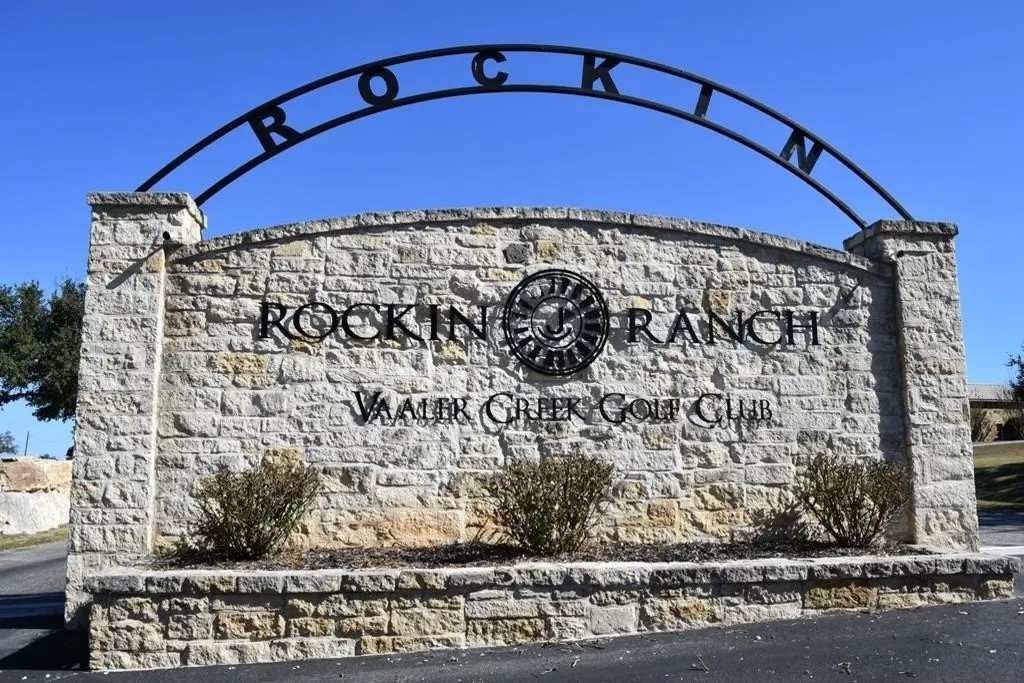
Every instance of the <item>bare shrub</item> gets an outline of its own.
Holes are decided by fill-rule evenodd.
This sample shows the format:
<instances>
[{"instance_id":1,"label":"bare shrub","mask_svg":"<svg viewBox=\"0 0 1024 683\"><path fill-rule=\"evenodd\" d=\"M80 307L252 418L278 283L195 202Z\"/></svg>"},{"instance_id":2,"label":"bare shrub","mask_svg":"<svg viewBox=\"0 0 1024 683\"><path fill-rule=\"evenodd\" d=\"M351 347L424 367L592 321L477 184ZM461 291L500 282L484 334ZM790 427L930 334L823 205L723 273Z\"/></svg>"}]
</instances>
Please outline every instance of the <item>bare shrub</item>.
<instances>
[{"instance_id":1,"label":"bare shrub","mask_svg":"<svg viewBox=\"0 0 1024 683\"><path fill-rule=\"evenodd\" d=\"M971 435L972 443L976 443L986 441L994 430L995 426L989 418L986 410L982 409L972 408L970 412Z\"/></svg>"},{"instance_id":2,"label":"bare shrub","mask_svg":"<svg viewBox=\"0 0 1024 683\"><path fill-rule=\"evenodd\" d=\"M200 513L200 519L192 534L180 543L176 551L179 556L210 561L223 560L249 560L262 558L274 552L293 531L320 491L321 484L318 472L301 463L267 458L257 468L236 473L225 469L199 483L197 497Z\"/></svg>"},{"instance_id":3,"label":"bare shrub","mask_svg":"<svg viewBox=\"0 0 1024 683\"><path fill-rule=\"evenodd\" d=\"M522 458L510 460L485 486L495 502L494 521L501 526L512 541L525 550L542 555L550 555L575 551L585 542L596 513L607 498L614 466L598 458L581 455L570 455L536 461Z\"/></svg>"},{"instance_id":4,"label":"bare shrub","mask_svg":"<svg viewBox=\"0 0 1024 683\"><path fill-rule=\"evenodd\" d=\"M797 491L798 500L804 511L811 515L837 544L849 547L867 547L876 543L895 520L910 498L910 470L907 465L876 460L852 462L821 455L811 461L801 477Z\"/></svg>"}]
</instances>

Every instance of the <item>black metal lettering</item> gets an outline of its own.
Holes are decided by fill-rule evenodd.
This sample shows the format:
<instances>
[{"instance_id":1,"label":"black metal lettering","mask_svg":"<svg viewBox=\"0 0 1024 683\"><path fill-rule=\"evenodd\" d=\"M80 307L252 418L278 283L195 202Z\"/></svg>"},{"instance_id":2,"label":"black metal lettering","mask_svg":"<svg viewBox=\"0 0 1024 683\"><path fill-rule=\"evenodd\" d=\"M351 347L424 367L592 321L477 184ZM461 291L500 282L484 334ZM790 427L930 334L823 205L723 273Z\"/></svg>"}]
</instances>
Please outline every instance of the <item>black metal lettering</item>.
<instances>
[{"instance_id":1,"label":"black metal lettering","mask_svg":"<svg viewBox=\"0 0 1024 683\"><path fill-rule=\"evenodd\" d=\"M470 420L469 416L466 411L468 403L468 400L464 398L453 398L452 416L451 419L456 422L460 416L464 418L468 421Z\"/></svg>"},{"instance_id":2,"label":"black metal lettering","mask_svg":"<svg viewBox=\"0 0 1024 683\"><path fill-rule=\"evenodd\" d=\"M399 91L398 81L394 73L384 67L376 67L363 72L358 79L358 88L360 95L364 101L373 106L381 106L390 103L396 99ZM385 91L379 95L375 93L372 86L374 78L384 81Z\"/></svg>"},{"instance_id":3,"label":"black metal lettering","mask_svg":"<svg viewBox=\"0 0 1024 683\"><path fill-rule=\"evenodd\" d=\"M258 337L265 339L270 337L270 327L272 326L276 328L289 339L295 339L295 337L288 331L283 323L287 310L285 306L279 303L264 301L261 305L260 332ZM271 319L270 314L272 310L278 314L277 318Z\"/></svg>"},{"instance_id":4,"label":"black metal lettering","mask_svg":"<svg viewBox=\"0 0 1024 683\"><path fill-rule=\"evenodd\" d=\"M305 338L317 341L322 341L337 329L339 322L339 317L332 307L324 303L318 302L311 302L298 307L292 317L292 323L297 332ZM326 331L321 334L311 333L304 329L301 322L301 317L304 312L315 307L320 307L324 309L330 318L331 323Z\"/></svg>"},{"instance_id":5,"label":"black metal lettering","mask_svg":"<svg viewBox=\"0 0 1024 683\"><path fill-rule=\"evenodd\" d=\"M299 137L300 133L290 126L285 124L286 112L279 106L272 106L259 111L250 118L248 122L258 140L266 152L271 152L281 144L274 139L273 135L278 135L286 141Z\"/></svg>"},{"instance_id":6,"label":"black metal lettering","mask_svg":"<svg viewBox=\"0 0 1024 683\"><path fill-rule=\"evenodd\" d=\"M354 391L362 422L365 423L369 421L374 417L379 416L382 411L386 411L390 420L390 411L385 400L381 399L381 392L374 393L369 404L364 403L363 396L361 391Z\"/></svg>"},{"instance_id":7,"label":"black metal lettering","mask_svg":"<svg viewBox=\"0 0 1024 683\"><path fill-rule=\"evenodd\" d=\"M709 346L715 344L716 340L716 323L720 326L733 341L743 343L745 330L743 322L743 315L742 311L737 311L737 319L735 328L728 322L713 311L708 308L708 331L707 338Z\"/></svg>"},{"instance_id":8,"label":"black metal lettering","mask_svg":"<svg viewBox=\"0 0 1024 683\"><path fill-rule=\"evenodd\" d=\"M594 90L594 85L595 81L600 80L602 88L605 92L616 94L619 92L610 74L610 70L619 64L620 60L612 58L604 58L600 64L596 64L596 56L588 54L584 56L582 73L581 88L585 90Z\"/></svg>"},{"instance_id":9,"label":"black metal lettering","mask_svg":"<svg viewBox=\"0 0 1024 683\"><path fill-rule=\"evenodd\" d=\"M456 337L456 325L463 325L468 328L471 333L480 339L486 340L487 312L487 306L480 306L480 327L475 326L471 320L460 312L455 306L449 306L449 339L454 340Z\"/></svg>"},{"instance_id":10,"label":"black metal lettering","mask_svg":"<svg viewBox=\"0 0 1024 683\"><path fill-rule=\"evenodd\" d=\"M428 307L429 312L430 332L429 340L435 341L440 339L439 334L439 304L430 304Z\"/></svg>"},{"instance_id":11,"label":"black metal lettering","mask_svg":"<svg viewBox=\"0 0 1024 683\"><path fill-rule=\"evenodd\" d=\"M701 420L710 425L715 425L720 424L722 418L720 409L716 410L713 417L707 416L704 411L704 401L710 399L714 399L719 401L723 398L721 394L709 393L705 393L698 398L694 405L694 411Z\"/></svg>"},{"instance_id":12,"label":"black metal lettering","mask_svg":"<svg viewBox=\"0 0 1024 683\"><path fill-rule=\"evenodd\" d=\"M421 336L407 327L400 319L414 309L414 305L406 305L397 315L395 305L389 304L387 307L387 314L385 338L389 340L395 339L395 333L396 329L401 329L408 337L418 341L424 341Z\"/></svg>"},{"instance_id":13,"label":"black metal lettering","mask_svg":"<svg viewBox=\"0 0 1024 683\"><path fill-rule=\"evenodd\" d=\"M797 156L797 165L805 174L810 174L824 148L822 144L812 138L812 145L809 152L806 150L804 134L800 131L794 129L791 133L779 156L789 162L795 149Z\"/></svg>"},{"instance_id":14,"label":"black metal lettering","mask_svg":"<svg viewBox=\"0 0 1024 683\"><path fill-rule=\"evenodd\" d=\"M500 397L505 397L512 401L512 394L503 392L491 395L484 404L484 411L490 420L497 423L507 424L514 420L507 410L503 419L499 419L494 413L492 409L494 407L496 400Z\"/></svg>"},{"instance_id":15,"label":"black metal lettering","mask_svg":"<svg viewBox=\"0 0 1024 683\"><path fill-rule=\"evenodd\" d=\"M714 91L712 86L708 84L702 84L697 103L694 111L694 115L701 118L705 118L709 105L711 97Z\"/></svg>"},{"instance_id":16,"label":"black metal lettering","mask_svg":"<svg viewBox=\"0 0 1024 683\"><path fill-rule=\"evenodd\" d=\"M634 344L637 340L637 333L641 332L656 343L662 343L647 329L652 319L652 313L646 309L634 308L627 308L627 329L629 342Z\"/></svg>"},{"instance_id":17,"label":"black metal lettering","mask_svg":"<svg viewBox=\"0 0 1024 683\"><path fill-rule=\"evenodd\" d=\"M625 417L624 411L619 410L617 418L611 416L606 410L608 401L614 398L618 398L620 401L624 401L626 395L619 393L610 393L603 396L599 404L599 410L602 417L605 421L616 424L624 423Z\"/></svg>"},{"instance_id":18,"label":"black metal lettering","mask_svg":"<svg viewBox=\"0 0 1024 683\"><path fill-rule=\"evenodd\" d=\"M779 335L777 339L770 341L763 339L758 333L755 327L755 323L757 318L762 315L773 316L777 323L781 320L781 315L778 311L764 310L753 312L746 322L746 334L756 343L768 346L781 343L783 336L783 332L780 325Z\"/></svg>"},{"instance_id":19,"label":"black metal lettering","mask_svg":"<svg viewBox=\"0 0 1024 683\"><path fill-rule=\"evenodd\" d=\"M341 327L345 334L355 339L364 340L371 340L376 339L380 334L379 329L372 335L367 336L357 334L352 328L350 324L349 318L353 311L358 308L367 308L379 313L379 308L377 305L365 303L356 303L346 308L342 314L341 319Z\"/></svg>"},{"instance_id":20,"label":"black metal lettering","mask_svg":"<svg viewBox=\"0 0 1024 683\"><path fill-rule=\"evenodd\" d=\"M783 311L786 319L786 333L788 344L795 344L794 332L798 329L810 330L811 334L811 345L820 345L819 340L817 311L812 311L808 314L810 319L810 323L796 323L794 317L794 313L792 310Z\"/></svg>"},{"instance_id":21,"label":"black metal lettering","mask_svg":"<svg viewBox=\"0 0 1024 683\"><path fill-rule=\"evenodd\" d=\"M691 321L685 311L680 311L675 320L665 343L670 344L674 342L678 333L682 330L686 332L689 337L690 343L697 344L702 344Z\"/></svg>"},{"instance_id":22,"label":"black metal lettering","mask_svg":"<svg viewBox=\"0 0 1024 683\"><path fill-rule=\"evenodd\" d=\"M493 76L487 76L485 72L485 62L490 61L501 63L506 61L504 54L497 50L493 49L488 49L477 53L473 58L471 67L474 80L484 87L495 88L499 87L507 81L508 77L508 73L500 70Z\"/></svg>"}]
</instances>

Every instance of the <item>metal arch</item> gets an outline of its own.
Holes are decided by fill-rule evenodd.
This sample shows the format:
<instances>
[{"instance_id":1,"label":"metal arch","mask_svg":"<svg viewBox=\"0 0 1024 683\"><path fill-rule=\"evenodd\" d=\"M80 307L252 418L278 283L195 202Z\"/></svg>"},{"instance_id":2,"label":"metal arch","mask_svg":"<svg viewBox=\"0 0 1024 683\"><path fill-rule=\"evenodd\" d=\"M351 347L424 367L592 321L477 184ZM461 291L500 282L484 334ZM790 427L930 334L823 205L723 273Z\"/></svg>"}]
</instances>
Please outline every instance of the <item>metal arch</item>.
<instances>
[{"instance_id":1,"label":"metal arch","mask_svg":"<svg viewBox=\"0 0 1024 683\"><path fill-rule=\"evenodd\" d=\"M591 97L621 102L671 115L712 130L742 144L790 171L821 194L863 229L868 224L843 201L810 174L821 153L826 153L854 174L903 218L913 220L911 214L873 178L830 144L774 109L733 89L692 73L652 61L607 51L552 45L516 44L490 44L462 46L423 51L383 59L341 71L310 82L267 101L225 124L190 147L142 183L136 191L145 192L197 154L231 132L248 124L265 150L237 167L198 195L195 201L200 205L229 184L257 166L298 143L334 128L376 113L416 103L475 94L506 92L551 93ZM505 61L504 52L525 52L583 56L583 70L581 86L538 84L507 84L508 73L503 71L490 78L483 73L482 62L491 61L496 65ZM310 92L354 76L359 76L359 93L369 106L331 119L300 132L285 123L287 117L281 105ZM397 65L462 54L473 54L472 75L478 85L438 90L398 98L398 80L388 68ZM621 63L673 76L702 86L693 112L650 100L619 93L611 71ZM743 135L707 118L709 103L716 92L748 106L785 125L791 131L781 151L777 152ZM377 95L370 86L375 77L385 84L385 94ZM275 134L285 139L279 142L273 138Z\"/></svg>"}]
</instances>

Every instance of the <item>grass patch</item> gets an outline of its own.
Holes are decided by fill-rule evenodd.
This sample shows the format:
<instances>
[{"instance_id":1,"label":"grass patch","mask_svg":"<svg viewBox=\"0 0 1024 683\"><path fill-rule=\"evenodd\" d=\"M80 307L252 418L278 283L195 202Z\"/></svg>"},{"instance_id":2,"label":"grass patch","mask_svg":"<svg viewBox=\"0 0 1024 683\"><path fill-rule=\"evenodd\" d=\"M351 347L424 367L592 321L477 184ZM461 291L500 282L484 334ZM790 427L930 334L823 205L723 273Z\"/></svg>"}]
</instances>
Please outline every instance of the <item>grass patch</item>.
<instances>
[{"instance_id":1,"label":"grass patch","mask_svg":"<svg viewBox=\"0 0 1024 683\"><path fill-rule=\"evenodd\" d=\"M27 547L58 541L67 540L68 536L68 530L67 525L62 525L51 530L34 534L0 535L0 550L8 550Z\"/></svg>"},{"instance_id":2,"label":"grass patch","mask_svg":"<svg viewBox=\"0 0 1024 683\"><path fill-rule=\"evenodd\" d=\"M999 442L975 445L974 451L976 494L979 508L1024 508L1024 441L1016 442Z\"/></svg>"}]
</instances>

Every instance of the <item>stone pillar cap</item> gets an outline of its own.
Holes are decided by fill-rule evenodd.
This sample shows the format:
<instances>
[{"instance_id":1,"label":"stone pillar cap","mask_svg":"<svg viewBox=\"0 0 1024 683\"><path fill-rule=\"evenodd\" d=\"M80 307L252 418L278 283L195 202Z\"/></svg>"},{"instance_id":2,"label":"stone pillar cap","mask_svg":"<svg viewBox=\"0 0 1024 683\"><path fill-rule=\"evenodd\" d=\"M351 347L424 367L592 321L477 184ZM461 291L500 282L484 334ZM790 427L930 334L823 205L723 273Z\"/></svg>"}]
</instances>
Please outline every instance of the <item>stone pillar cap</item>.
<instances>
[{"instance_id":1,"label":"stone pillar cap","mask_svg":"<svg viewBox=\"0 0 1024 683\"><path fill-rule=\"evenodd\" d=\"M851 250L871 238L882 235L907 235L928 236L951 239L957 235L959 231L956 223L937 221L923 221L892 219L883 219L875 222L844 241L843 245L846 250Z\"/></svg>"},{"instance_id":2,"label":"stone pillar cap","mask_svg":"<svg viewBox=\"0 0 1024 683\"><path fill-rule=\"evenodd\" d=\"M201 226L206 227L206 217L188 193L182 192L88 192L87 197L87 203L91 206L125 206L148 207L178 207L186 209Z\"/></svg>"}]
</instances>

